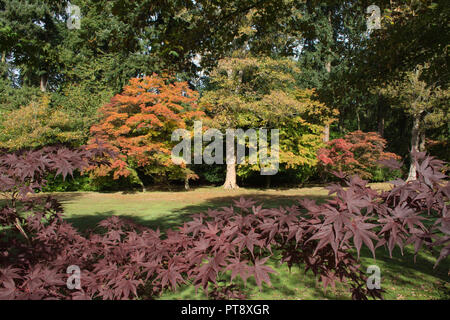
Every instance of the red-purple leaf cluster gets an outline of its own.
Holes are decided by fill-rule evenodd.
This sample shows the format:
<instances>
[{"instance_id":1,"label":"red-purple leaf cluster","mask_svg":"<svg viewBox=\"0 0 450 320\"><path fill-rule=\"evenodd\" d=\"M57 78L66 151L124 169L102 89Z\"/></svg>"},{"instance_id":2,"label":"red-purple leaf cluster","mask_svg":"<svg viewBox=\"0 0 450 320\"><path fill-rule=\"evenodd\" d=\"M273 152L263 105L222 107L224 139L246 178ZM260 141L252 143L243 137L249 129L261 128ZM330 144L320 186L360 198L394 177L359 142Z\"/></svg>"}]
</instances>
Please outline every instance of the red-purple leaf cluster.
<instances>
[{"instance_id":1,"label":"red-purple leaf cluster","mask_svg":"<svg viewBox=\"0 0 450 320\"><path fill-rule=\"evenodd\" d=\"M270 278L277 275L267 264L270 259L279 259L289 267L297 264L319 279L325 287L334 286L337 281L347 283L353 299L380 298L382 290L368 290L366 283L366 277L353 252L359 256L362 246L368 247L375 257L377 248L386 247L391 253L395 246L402 247L413 243L417 251L424 246L440 250L438 262L447 257L450 251L448 206L450 189L441 171L442 162L422 154L416 154L418 180L413 182L396 181L393 190L379 194L367 186L367 182L355 176L345 181L348 186L333 185L328 188L333 198L321 204L304 198L296 207L264 208L251 200L242 198L231 206L211 210L196 215L177 230L169 230L163 234L114 216L101 222L96 229L83 236L61 218L62 208L58 202L50 198L23 199L20 211L33 213L25 217L20 215L17 206L6 205L0 211L0 223L4 229L0 233L0 299L151 299L169 289L173 290L184 284L197 286L214 299L241 299L245 297L243 289L236 284L237 276L246 283L252 277L258 286L270 285ZM68 277L66 270L69 265L77 265L81 271L81 290L69 290L65 283ZM432 221L431 228L423 223L426 218Z\"/></svg>"},{"instance_id":2,"label":"red-purple leaf cluster","mask_svg":"<svg viewBox=\"0 0 450 320\"><path fill-rule=\"evenodd\" d=\"M366 133L358 130L354 132L349 133L342 138L332 140L327 143L327 146L318 150L317 155L320 167L326 172L343 172L349 174L356 174L363 178L368 179L372 178L374 170L380 166L380 162L386 161L399 160L399 156L393 153L385 152L386 142L377 132L370 132Z\"/></svg>"},{"instance_id":3,"label":"red-purple leaf cluster","mask_svg":"<svg viewBox=\"0 0 450 320\"><path fill-rule=\"evenodd\" d=\"M52 146L37 150L24 150L11 153L0 150L0 192L9 194L16 197L23 198L29 193L34 193L35 190L41 189L45 182L44 178L50 171L57 175L61 174L64 179L69 175L73 175L74 170L78 170L82 171L90 166L100 164L97 160L106 156L114 156L113 152L109 149L103 147L102 143L97 143L96 148L91 148L83 147L79 149L71 149L60 146Z\"/></svg>"}]
</instances>

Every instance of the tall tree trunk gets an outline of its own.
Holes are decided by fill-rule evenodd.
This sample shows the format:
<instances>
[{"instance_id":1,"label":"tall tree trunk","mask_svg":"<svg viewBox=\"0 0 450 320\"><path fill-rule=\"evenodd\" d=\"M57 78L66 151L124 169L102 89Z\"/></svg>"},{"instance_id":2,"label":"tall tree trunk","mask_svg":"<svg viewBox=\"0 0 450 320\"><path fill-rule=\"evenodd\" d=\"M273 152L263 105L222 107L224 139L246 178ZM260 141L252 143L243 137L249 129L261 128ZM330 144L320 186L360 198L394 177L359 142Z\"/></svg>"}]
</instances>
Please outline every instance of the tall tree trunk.
<instances>
[{"instance_id":1,"label":"tall tree trunk","mask_svg":"<svg viewBox=\"0 0 450 320\"><path fill-rule=\"evenodd\" d=\"M360 118L359 109L356 110L357 122L357 128L359 132L361 129L361 123Z\"/></svg>"},{"instance_id":2,"label":"tall tree trunk","mask_svg":"<svg viewBox=\"0 0 450 320\"><path fill-rule=\"evenodd\" d=\"M189 180L189 179L186 175L185 180L185 190L189 190L190 189Z\"/></svg>"},{"instance_id":3,"label":"tall tree trunk","mask_svg":"<svg viewBox=\"0 0 450 320\"><path fill-rule=\"evenodd\" d=\"M239 188L236 181L236 164L234 163L230 164L227 164L226 175L226 177L224 185L223 184L224 189L232 190L233 189L237 189Z\"/></svg>"},{"instance_id":4,"label":"tall tree trunk","mask_svg":"<svg viewBox=\"0 0 450 320\"><path fill-rule=\"evenodd\" d=\"M224 185L223 184L224 189L235 189L239 188L237 184L236 163L236 155L234 135L234 131L229 132L227 129L226 140L226 177Z\"/></svg>"},{"instance_id":5,"label":"tall tree trunk","mask_svg":"<svg viewBox=\"0 0 450 320\"><path fill-rule=\"evenodd\" d=\"M330 136L330 125L327 123L324 128L324 133L323 142L329 142Z\"/></svg>"},{"instance_id":6,"label":"tall tree trunk","mask_svg":"<svg viewBox=\"0 0 450 320\"><path fill-rule=\"evenodd\" d=\"M380 96L378 100L378 107L377 111L378 123L378 134L382 137L384 137L385 119L385 110L384 101L382 97Z\"/></svg>"},{"instance_id":7,"label":"tall tree trunk","mask_svg":"<svg viewBox=\"0 0 450 320\"><path fill-rule=\"evenodd\" d=\"M338 127L339 133L341 133L342 134L344 130L344 119L343 112L340 112L339 115Z\"/></svg>"},{"instance_id":8,"label":"tall tree trunk","mask_svg":"<svg viewBox=\"0 0 450 320\"><path fill-rule=\"evenodd\" d=\"M47 86L48 78L46 74L42 74L44 75L41 75L40 80L40 88L41 92L46 92Z\"/></svg>"},{"instance_id":9,"label":"tall tree trunk","mask_svg":"<svg viewBox=\"0 0 450 320\"><path fill-rule=\"evenodd\" d=\"M324 136L323 141L325 142L329 142L330 138L330 123L327 122L325 125L324 130ZM326 60L325 66L327 73L330 74L331 72L331 56L327 62ZM329 8L328 13L328 20L331 31L333 27L332 24L331 15L331 11Z\"/></svg>"},{"instance_id":10,"label":"tall tree trunk","mask_svg":"<svg viewBox=\"0 0 450 320\"><path fill-rule=\"evenodd\" d=\"M323 141L325 142L329 142L330 138L330 124L327 122L324 127L324 134ZM331 73L331 61L327 61L325 65L325 67L328 73ZM330 20L330 17L329 18ZM331 24L331 21L330 22Z\"/></svg>"},{"instance_id":11,"label":"tall tree trunk","mask_svg":"<svg viewBox=\"0 0 450 320\"><path fill-rule=\"evenodd\" d=\"M1 61L2 65L0 71L1 69L1 77L5 79L9 78L8 77L8 69L6 65L6 53L4 50L2 53Z\"/></svg>"},{"instance_id":12,"label":"tall tree trunk","mask_svg":"<svg viewBox=\"0 0 450 320\"><path fill-rule=\"evenodd\" d=\"M230 139L227 134L226 143L226 177L225 181L223 185L224 189L231 190L239 188L237 184L236 163L236 157L234 145L234 135L232 139ZM242 79L243 73L241 69L238 73L239 79L238 84L235 89L235 92L238 93L239 92L240 84L242 83ZM228 78L231 79L233 75L233 71L230 67L227 71Z\"/></svg>"},{"instance_id":13,"label":"tall tree trunk","mask_svg":"<svg viewBox=\"0 0 450 320\"><path fill-rule=\"evenodd\" d=\"M413 153L419 151L420 133L420 115L415 115L413 122L413 126L411 136L411 163L409 173L407 180L408 181L412 181L417 179L416 167L413 155Z\"/></svg>"}]
</instances>

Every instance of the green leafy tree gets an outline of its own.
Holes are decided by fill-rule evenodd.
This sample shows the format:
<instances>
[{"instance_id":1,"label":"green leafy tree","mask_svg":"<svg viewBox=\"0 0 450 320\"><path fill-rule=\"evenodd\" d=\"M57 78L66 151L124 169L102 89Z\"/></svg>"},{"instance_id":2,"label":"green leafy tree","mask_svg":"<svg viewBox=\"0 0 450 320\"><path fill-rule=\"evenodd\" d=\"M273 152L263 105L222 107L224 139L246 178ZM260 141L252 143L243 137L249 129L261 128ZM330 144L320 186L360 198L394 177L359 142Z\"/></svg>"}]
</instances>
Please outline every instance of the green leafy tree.
<instances>
[{"instance_id":1,"label":"green leafy tree","mask_svg":"<svg viewBox=\"0 0 450 320\"><path fill-rule=\"evenodd\" d=\"M366 74L367 78L376 86L381 82L400 79L403 72L411 71L418 65L428 64L429 68L421 76L430 83L436 82L441 86L447 86L450 74L448 64L448 56L449 30L448 17L450 13L450 7L446 0L420 0L416 1L386 0L377 3L382 11L382 28L371 32L367 48L358 60L358 67Z\"/></svg>"},{"instance_id":2,"label":"green leafy tree","mask_svg":"<svg viewBox=\"0 0 450 320\"><path fill-rule=\"evenodd\" d=\"M53 88L57 87L58 78L62 67L62 62L60 56L61 45L66 34L69 31L66 24L68 17L66 9L68 1L50 0L35 0L29 1L11 0L9 1L1 1L0 6L0 17L1 33L0 37L6 38L6 42L2 47L3 53L12 58L15 67L20 69L20 79L21 83L40 87L41 91L46 91L49 83Z\"/></svg>"},{"instance_id":3,"label":"green leafy tree","mask_svg":"<svg viewBox=\"0 0 450 320\"><path fill-rule=\"evenodd\" d=\"M302 34L300 41L301 49L299 53L298 62L303 72L298 80L300 85L306 88L316 88L320 101L331 107L339 110L338 132L329 132L333 123L329 123L325 128L324 140L328 141L330 135L342 135L345 129L353 130L360 129L363 115L369 113L373 108L367 98L368 94L361 79L364 75L354 71L354 60L367 46L365 11L370 2L366 1L310 1L304 1L300 10L301 16L298 22L301 26Z\"/></svg>"},{"instance_id":4,"label":"green leafy tree","mask_svg":"<svg viewBox=\"0 0 450 320\"><path fill-rule=\"evenodd\" d=\"M314 99L314 91L299 88L296 84L295 77L300 71L293 60L287 58L274 60L270 58L242 57L237 56L221 60L218 66L212 73L209 90L205 91L201 99L201 105L205 107L207 115L211 118L209 125L222 130L229 129L250 129L255 128L280 129L280 162L287 167L312 166L316 163L315 152L320 146L321 135L320 131L329 114L329 108ZM238 187L236 181L237 172L235 163L227 163L227 171L224 188L233 189ZM260 164L251 166L240 164L240 174L245 176L251 171L260 170ZM231 148L228 153L232 153Z\"/></svg>"},{"instance_id":5,"label":"green leafy tree","mask_svg":"<svg viewBox=\"0 0 450 320\"><path fill-rule=\"evenodd\" d=\"M380 92L392 99L392 104L400 108L412 119L411 145L411 162L408 180L415 180L417 171L413 159L414 153L420 151L425 151L425 135L427 126L430 127L442 126L442 124L446 124L450 121L448 100L449 96L449 90L444 90L433 84L430 85L421 78L424 70L424 66L417 66L416 71L406 72L402 80L394 81L387 86L380 89Z\"/></svg>"},{"instance_id":6,"label":"green leafy tree","mask_svg":"<svg viewBox=\"0 0 450 320\"><path fill-rule=\"evenodd\" d=\"M368 32L363 47L351 57L353 77L344 78L350 80L350 87L355 88L358 94L361 119L362 129L366 131L373 131L377 129L374 119L378 121L378 132L388 140L388 148L405 157L409 154L410 138L413 127L408 115L400 108L391 107L391 101L381 94L376 88L383 87L394 81L402 81L404 73L413 70L418 65L429 64L420 77L430 85L434 84L444 89L448 88L449 73L448 60L449 26L448 22L449 10L448 1L442 0L422 0L416 1L388 0L375 2L381 9L381 29L376 29ZM427 135L434 140L444 141L448 139L449 134L448 125L427 127ZM350 109L348 120L352 118L352 110Z\"/></svg>"}]
</instances>

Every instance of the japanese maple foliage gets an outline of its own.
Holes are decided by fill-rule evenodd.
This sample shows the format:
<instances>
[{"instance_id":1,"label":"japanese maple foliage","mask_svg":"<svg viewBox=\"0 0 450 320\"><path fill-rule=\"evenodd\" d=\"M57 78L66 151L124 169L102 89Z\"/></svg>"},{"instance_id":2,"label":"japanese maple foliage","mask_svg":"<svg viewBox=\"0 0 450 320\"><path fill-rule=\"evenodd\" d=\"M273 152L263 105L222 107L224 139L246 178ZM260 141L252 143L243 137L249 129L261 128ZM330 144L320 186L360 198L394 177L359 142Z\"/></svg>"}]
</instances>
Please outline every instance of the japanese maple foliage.
<instances>
[{"instance_id":1,"label":"japanese maple foliage","mask_svg":"<svg viewBox=\"0 0 450 320\"><path fill-rule=\"evenodd\" d=\"M131 79L128 85L124 87L123 92L113 97L110 103L102 107L99 112L101 117L100 122L92 126L91 131L92 136L106 143L120 154L110 166L92 167L95 176L104 176L112 172L115 179L132 174L138 169L157 178L159 176L172 176L177 179L196 178L195 174L183 165L180 171L180 166L174 164L171 159L171 151L174 145L170 138L174 129L186 128L193 119L201 117L203 113L197 103L198 93L190 89L188 83L179 81L172 77L154 75ZM92 140L91 145L95 146L96 142ZM135 178L140 179L136 173Z\"/></svg>"},{"instance_id":2,"label":"japanese maple foliage","mask_svg":"<svg viewBox=\"0 0 450 320\"><path fill-rule=\"evenodd\" d=\"M441 173L443 162L421 153L416 153L418 180L407 183L397 179L394 189L380 194L368 187L367 182L356 176L348 177L342 176L347 186L333 185L328 187L332 198L321 204L304 198L297 206L274 208L266 208L249 199L235 200L231 206L213 209L195 215L180 228L163 233L136 224L128 220L112 217L100 222L95 230L82 235L62 219L63 210L59 202L51 198L24 198L19 206L10 202L0 210L0 222L3 228L0 234L0 299L152 299L167 290L176 290L180 285L191 284L203 290L213 299L245 299L245 288L238 287L235 280L237 276L246 283L251 276L260 287L277 274L266 264L269 260L281 257L281 262L289 266L298 265L322 282L325 288L340 282L346 283L353 299L380 298L383 290L368 290L366 283L366 277L358 262L361 246L367 246L374 256L383 246L392 253L395 246L402 247L413 243L417 252L424 247L439 250L438 263L448 257L450 250L448 206L450 187L446 176ZM8 155L2 157L2 179L10 184L9 191L15 190L10 177L37 184L41 166L47 166L39 160L28 161L31 167L15 168ZM81 289L69 290L65 284L68 276L65 271L70 264L81 268ZM74 152L75 163L82 163L79 153ZM66 166L64 156L53 160ZM428 227L422 222L430 218L434 223ZM32 182L30 175L38 178ZM16 226L17 218L22 220Z\"/></svg>"},{"instance_id":3,"label":"japanese maple foliage","mask_svg":"<svg viewBox=\"0 0 450 320\"><path fill-rule=\"evenodd\" d=\"M114 151L106 147L101 142L97 142L96 148L82 146L80 149L72 149L62 146L53 146L47 147L37 150L23 150L10 153L6 151L0 151L0 192L9 202L6 207L7 216L0 216L0 221L4 222L9 222L13 221L17 229L26 237L27 236L22 226L24 219L19 213L17 205L19 201L28 201L27 196L37 191L42 189L46 182L45 177L50 173L62 175L65 180L67 175L72 175L75 170L83 171L91 166L106 165L109 163L103 159L113 159L116 155Z\"/></svg>"},{"instance_id":4,"label":"japanese maple foliage","mask_svg":"<svg viewBox=\"0 0 450 320\"><path fill-rule=\"evenodd\" d=\"M342 138L332 140L328 142L326 147L320 149L317 153L319 164L325 172L341 171L350 174L356 174L363 178L368 179L372 178L374 170L379 166L379 162L387 160L400 160L399 156L393 153L385 152L386 140L381 137L375 132L370 132L366 133L361 131L356 131L348 134Z\"/></svg>"}]
</instances>

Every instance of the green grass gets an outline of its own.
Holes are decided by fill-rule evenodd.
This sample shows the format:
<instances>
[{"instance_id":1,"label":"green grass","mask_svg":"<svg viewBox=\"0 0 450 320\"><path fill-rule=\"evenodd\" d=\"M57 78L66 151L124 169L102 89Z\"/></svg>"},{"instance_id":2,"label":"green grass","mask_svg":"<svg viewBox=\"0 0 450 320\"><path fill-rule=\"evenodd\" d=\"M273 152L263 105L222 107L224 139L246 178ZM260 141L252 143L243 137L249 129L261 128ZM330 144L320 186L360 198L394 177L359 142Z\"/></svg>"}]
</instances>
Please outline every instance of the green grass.
<instances>
[{"instance_id":1,"label":"green grass","mask_svg":"<svg viewBox=\"0 0 450 320\"><path fill-rule=\"evenodd\" d=\"M322 201L327 198L327 190L319 187L299 189L275 190L241 189L234 191L226 191L221 188L208 188L199 188L191 191L169 192L121 193L123 192L109 193L81 192L67 193L57 193L53 194L63 203L66 219L82 230L93 227L97 223L106 217L114 215L130 218L141 224L154 228L158 227L163 230L181 225L185 221L193 214L201 212L213 207L229 206L233 199L237 199L241 196L249 197L255 200L263 202L267 206L283 206L295 204L297 200L306 197Z\"/></svg>"},{"instance_id":2,"label":"green grass","mask_svg":"<svg viewBox=\"0 0 450 320\"><path fill-rule=\"evenodd\" d=\"M277 190L241 189L234 191L226 191L220 188L201 188L187 192L106 193L58 193L54 195L62 201L66 214L64 218L81 230L92 228L101 220L112 215L116 215L131 218L137 222L150 227L165 230L179 226L193 214L204 211L208 208L231 205L233 199L237 199L241 196L249 197L261 202L268 206L275 207L295 204L298 199L305 197L323 201L327 198L327 190L319 187L312 188ZM449 271L450 266L449 258L433 270L435 259L429 252L421 252L414 263L411 247L406 247L403 257L397 247L391 259L384 249L378 249L376 262L368 250L361 250L361 260L364 270L370 265L378 265L381 270L381 287L386 290L384 297L388 299L450 299ZM252 279L248 280L246 291L250 299L350 299L347 287L340 285L334 290L330 289L325 292L321 286L316 284L316 280L311 273L305 274L298 266L289 271L286 265L278 266L276 257L269 263L279 273L271 275L272 287L266 285L260 290ZM201 290L197 293L192 285L184 285L175 292L166 292L160 299L206 299ZM383 189L387 188L387 184L375 184L376 188Z\"/></svg>"},{"instance_id":3,"label":"green grass","mask_svg":"<svg viewBox=\"0 0 450 320\"><path fill-rule=\"evenodd\" d=\"M362 252L361 261L365 271L367 266L375 264L379 266L381 271L381 286L385 291L384 298L391 300L406 300L411 299L415 300L446 299L450 298L449 292L450 288L447 274L448 264L440 266L437 270L433 270L434 259L430 255L422 253L417 258L415 265L413 261L412 249L408 248L403 257L397 252L391 259L380 250L377 253L377 261L370 258L371 254L366 251ZM249 299L274 300L300 300L323 299L351 299L347 286L338 283L335 289L329 288L325 292L320 282L319 285L311 272L306 273L298 267L293 267L290 271L286 265L279 266L276 259L271 259L270 266L279 273L271 275L272 287L268 287L265 283L260 291L253 279L248 280L246 291ZM200 289L197 294L193 285L186 285L173 292L167 292L160 299L207 299Z\"/></svg>"}]
</instances>

